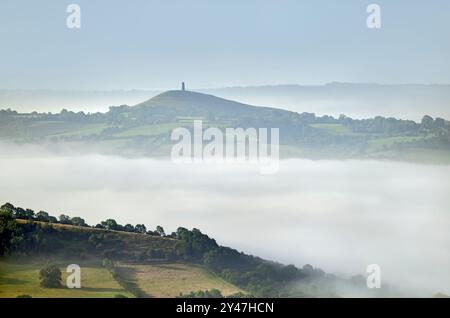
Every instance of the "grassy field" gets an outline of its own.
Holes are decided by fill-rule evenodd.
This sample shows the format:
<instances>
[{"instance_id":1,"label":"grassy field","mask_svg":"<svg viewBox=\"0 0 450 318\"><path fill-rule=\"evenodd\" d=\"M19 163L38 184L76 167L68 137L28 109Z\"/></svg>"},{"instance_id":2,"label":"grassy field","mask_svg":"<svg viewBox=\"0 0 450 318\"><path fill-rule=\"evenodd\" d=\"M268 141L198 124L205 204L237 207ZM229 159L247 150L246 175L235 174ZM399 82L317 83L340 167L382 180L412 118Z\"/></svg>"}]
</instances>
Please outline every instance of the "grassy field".
<instances>
[{"instance_id":1,"label":"grassy field","mask_svg":"<svg viewBox=\"0 0 450 318\"><path fill-rule=\"evenodd\" d=\"M168 123L166 124L159 124L143 125L136 127L134 127L116 134L115 133L114 137L119 138L126 138L138 136L156 136L165 133L170 133L174 128L181 126L177 123Z\"/></svg>"},{"instance_id":2,"label":"grassy field","mask_svg":"<svg viewBox=\"0 0 450 318\"><path fill-rule=\"evenodd\" d=\"M394 136L392 137L380 138L369 141L369 146L379 148L383 146L391 146L397 143L411 142L418 141L425 139L425 137L421 136Z\"/></svg>"},{"instance_id":3,"label":"grassy field","mask_svg":"<svg viewBox=\"0 0 450 318\"><path fill-rule=\"evenodd\" d=\"M202 267L193 265L173 263L174 264L144 265L132 265L128 264L120 266L120 273L128 280L134 282L148 297L175 297L180 295L180 293L186 294L194 291L203 290L218 289L225 296L243 291L220 278L210 273Z\"/></svg>"},{"instance_id":4,"label":"grassy field","mask_svg":"<svg viewBox=\"0 0 450 318\"><path fill-rule=\"evenodd\" d=\"M81 289L57 288L44 288L39 285L39 270L45 265L45 260L10 260L2 259L0 263L0 298L12 298L22 295L29 295L35 298L112 298L119 294L128 297L133 297L132 293L124 290L108 271L96 262L87 263L83 261L57 262L63 275L63 286L67 276L65 269L69 263L79 263L81 268ZM141 290L146 297L174 297L194 291L216 289L220 290L224 296L242 291L240 289L212 274L200 266L174 263L149 265L121 264L118 268L121 277Z\"/></svg>"},{"instance_id":5,"label":"grassy field","mask_svg":"<svg viewBox=\"0 0 450 318\"><path fill-rule=\"evenodd\" d=\"M177 263L165 263L164 259L148 258L147 253L150 249L154 250L167 251L173 250L178 241L170 238L125 232L111 231L87 227L79 227L70 225L35 222L45 229L51 228L51 232L46 232L45 238L52 241L52 253L33 257L17 256L13 258L0 258L0 298L28 295L35 297L64 298L69 297L80 297L97 298L114 297L119 294L129 297L174 297L194 291L202 290L217 289L221 291L223 295L230 295L241 290L200 266ZM66 267L70 264L78 264L81 268L81 289L72 289L64 288L54 289L42 288L39 284L39 272L48 260L58 265L63 273L63 285L66 280ZM107 269L101 266L105 251L112 254L118 264L115 268L118 276L113 277ZM15 220L21 224L26 224L27 220ZM102 239L93 245L89 238L96 240ZM101 241L101 247L92 247L97 245Z\"/></svg>"},{"instance_id":6,"label":"grassy field","mask_svg":"<svg viewBox=\"0 0 450 318\"><path fill-rule=\"evenodd\" d=\"M103 132L103 130L109 127L111 127L105 124L89 124L84 126L77 129L73 130L66 131L62 133L50 135L50 137L55 136L55 137L74 136L81 137L94 135L98 135Z\"/></svg>"},{"instance_id":7,"label":"grassy field","mask_svg":"<svg viewBox=\"0 0 450 318\"><path fill-rule=\"evenodd\" d=\"M350 128L340 124L310 124L310 126L314 128L326 130L328 132L334 134L353 134L352 130Z\"/></svg>"},{"instance_id":8,"label":"grassy field","mask_svg":"<svg viewBox=\"0 0 450 318\"><path fill-rule=\"evenodd\" d=\"M34 137L44 137L54 135L64 134L70 132L74 132L88 128L90 128L93 126L74 122L73 123L69 123L62 121L58 121L38 121L28 126L26 130L27 134Z\"/></svg>"},{"instance_id":9,"label":"grassy field","mask_svg":"<svg viewBox=\"0 0 450 318\"><path fill-rule=\"evenodd\" d=\"M130 293L126 291L118 284L107 270L101 267L92 264L88 265L81 265L81 289L70 289L65 287L56 289L54 288L44 288L39 285L39 271L45 264L44 260L39 261L7 260L0 260L0 298L9 298L24 294L32 296L34 298L111 298L118 294L130 297L134 297ZM67 276L65 266L60 266L64 286Z\"/></svg>"}]
</instances>

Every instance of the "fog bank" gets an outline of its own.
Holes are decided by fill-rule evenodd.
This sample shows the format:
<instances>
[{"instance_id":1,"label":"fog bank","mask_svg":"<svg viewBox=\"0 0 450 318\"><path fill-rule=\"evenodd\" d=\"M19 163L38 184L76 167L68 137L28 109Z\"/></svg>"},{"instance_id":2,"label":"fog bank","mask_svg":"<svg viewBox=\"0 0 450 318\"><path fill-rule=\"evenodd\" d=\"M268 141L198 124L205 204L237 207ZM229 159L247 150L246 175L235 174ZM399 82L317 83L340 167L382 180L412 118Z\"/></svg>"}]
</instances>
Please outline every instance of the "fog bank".
<instances>
[{"instance_id":1,"label":"fog bank","mask_svg":"<svg viewBox=\"0 0 450 318\"><path fill-rule=\"evenodd\" d=\"M102 155L73 156L51 155L34 148L18 148L0 144L0 203L10 202L18 206L47 211L53 215L66 214L83 217L91 225L107 218L114 218L120 223L144 223L152 228L162 224L168 233L179 226L199 228L223 244L269 259L300 266L309 263L334 273L351 274L364 274L367 265L374 263L381 265L383 280L420 291L424 296L440 292L450 293L450 197L450 167L374 161L336 161L282 160L278 174L260 176L258 168L249 166L177 165L170 162L150 159L128 159Z\"/></svg>"}]
</instances>

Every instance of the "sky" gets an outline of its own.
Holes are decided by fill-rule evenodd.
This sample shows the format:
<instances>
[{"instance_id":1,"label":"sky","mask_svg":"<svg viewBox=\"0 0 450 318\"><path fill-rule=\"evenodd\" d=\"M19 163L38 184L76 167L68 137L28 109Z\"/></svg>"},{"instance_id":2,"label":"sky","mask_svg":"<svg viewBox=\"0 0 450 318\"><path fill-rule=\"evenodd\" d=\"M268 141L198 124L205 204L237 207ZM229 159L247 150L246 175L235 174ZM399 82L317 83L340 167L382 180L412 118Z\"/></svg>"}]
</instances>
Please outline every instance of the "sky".
<instances>
[{"instance_id":1,"label":"sky","mask_svg":"<svg viewBox=\"0 0 450 318\"><path fill-rule=\"evenodd\" d=\"M0 89L58 89L97 90L163 89L178 88L180 81L185 80L189 87L206 88L290 83L308 85L315 85L335 81L345 82L410 83L450 83L450 18L450 2L446 0L419 1L415 0L318 0L312 1L290 0L130 0L126 1L104 0L42 0L36 1L14 0L0 0ZM67 7L71 2L81 6L81 29L70 29L66 27ZM366 27L367 7L371 2L381 6L381 29L370 29Z\"/></svg>"}]
</instances>

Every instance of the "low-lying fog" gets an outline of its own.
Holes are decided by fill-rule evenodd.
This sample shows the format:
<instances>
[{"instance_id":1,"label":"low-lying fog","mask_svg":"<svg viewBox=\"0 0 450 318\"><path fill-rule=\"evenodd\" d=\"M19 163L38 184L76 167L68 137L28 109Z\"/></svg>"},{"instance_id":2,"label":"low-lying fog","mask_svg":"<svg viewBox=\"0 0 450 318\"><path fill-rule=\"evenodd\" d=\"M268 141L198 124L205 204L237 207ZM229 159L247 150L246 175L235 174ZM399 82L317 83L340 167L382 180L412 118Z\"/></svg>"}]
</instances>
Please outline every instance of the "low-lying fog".
<instances>
[{"instance_id":1,"label":"low-lying fog","mask_svg":"<svg viewBox=\"0 0 450 318\"><path fill-rule=\"evenodd\" d=\"M413 288L428 297L438 292L450 293L450 166L439 166L370 161L331 161L285 160L281 162L279 173L272 175L260 175L257 167L235 166L176 165L170 162L147 159L129 159L99 155L73 156L49 155L32 147L18 148L0 144L0 203L10 202L18 206L46 211L57 216L62 213L85 218L90 225L108 218L114 218L121 223L144 223L152 228L162 224L168 233L180 226L199 228L223 244L269 259L300 266L309 263L330 272L348 275L365 273L366 265L374 263L381 265L383 280L404 287Z\"/></svg>"}]
</instances>

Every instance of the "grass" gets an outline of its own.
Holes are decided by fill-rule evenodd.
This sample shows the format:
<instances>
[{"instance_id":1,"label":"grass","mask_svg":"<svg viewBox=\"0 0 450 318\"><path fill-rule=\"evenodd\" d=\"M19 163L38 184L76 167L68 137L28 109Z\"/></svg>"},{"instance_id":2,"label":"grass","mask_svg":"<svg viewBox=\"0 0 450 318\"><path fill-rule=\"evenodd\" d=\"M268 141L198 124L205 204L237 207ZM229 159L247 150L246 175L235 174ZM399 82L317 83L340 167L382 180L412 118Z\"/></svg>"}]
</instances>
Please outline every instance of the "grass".
<instances>
[{"instance_id":1,"label":"grass","mask_svg":"<svg viewBox=\"0 0 450 318\"><path fill-rule=\"evenodd\" d=\"M185 116L178 116L177 118L177 122L182 123L192 123L196 120L200 120L204 122L206 121L205 117L186 116Z\"/></svg>"},{"instance_id":2,"label":"grass","mask_svg":"<svg viewBox=\"0 0 450 318\"><path fill-rule=\"evenodd\" d=\"M0 298L13 298L24 294L32 296L34 298L112 298L119 294L129 297L134 297L130 293L126 291L117 283L109 272L104 268L92 264L83 266L80 262L81 272L81 289L70 289L65 287L65 283L67 275L65 266L60 267L64 287L60 288L44 288L39 285L39 270L45 265L45 260L37 261L0 260Z\"/></svg>"},{"instance_id":3,"label":"grass","mask_svg":"<svg viewBox=\"0 0 450 318\"><path fill-rule=\"evenodd\" d=\"M335 134L353 134L352 130L350 128L340 124L328 124L325 123L321 124L310 124L311 127L319 129L325 130L330 133Z\"/></svg>"},{"instance_id":4,"label":"grass","mask_svg":"<svg viewBox=\"0 0 450 318\"><path fill-rule=\"evenodd\" d=\"M369 145L372 147L379 148L385 145L386 146L391 146L397 143L411 142L418 141L425 139L427 137L421 136L392 136L394 137L389 137L376 139L369 141Z\"/></svg>"},{"instance_id":5,"label":"grass","mask_svg":"<svg viewBox=\"0 0 450 318\"><path fill-rule=\"evenodd\" d=\"M157 124L143 125L136 127L134 127L116 134L115 133L114 137L119 138L126 138L138 136L156 136L165 133L169 133L174 129L180 126L178 123L166 123L164 124Z\"/></svg>"},{"instance_id":6,"label":"grass","mask_svg":"<svg viewBox=\"0 0 450 318\"><path fill-rule=\"evenodd\" d=\"M104 124L88 124L78 129L72 130L67 131L62 133L51 135L48 136L50 137L55 136L59 137L68 136L76 136L80 137L94 135L98 135L103 132L103 130L109 127L108 125Z\"/></svg>"},{"instance_id":7,"label":"grass","mask_svg":"<svg viewBox=\"0 0 450 318\"><path fill-rule=\"evenodd\" d=\"M77 131L81 130L89 125L78 123L70 123L62 121L58 121L38 121L28 126L26 129L27 134L34 137L43 137L55 135L64 134L73 131Z\"/></svg>"},{"instance_id":8,"label":"grass","mask_svg":"<svg viewBox=\"0 0 450 318\"><path fill-rule=\"evenodd\" d=\"M35 298L112 298L119 294L129 297L134 297L132 293L126 290L116 281L108 270L100 266L99 262L75 261L58 261L62 275L63 285L67 277L66 266L72 263L78 263L81 268L81 289L70 289L66 287L58 288L42 288L39 283L39 271L44 265L46 260L2 259L0 263L0 298L14 298L20 295L29 295ZM118 268L118 273L127 286L134 286L133 290L139 290L141 295L145 297L167 297L171 298L194 291L202 290L219 289L224 296L243 291L200 266L176 263L152 264L121 264Z\"/></svg>"},{"instance_id":9,"label":"grass","mask_svg":"<svg viewBox=\"0 0 450 318\"><path fill-rule=\"evenodd\" d=\"M168 123L160 124L152 124L137 126L115 134L114 137L117 138L128 138L140 136L150 137L154 136L158 136L162 134L170 134L173 129L180 127L186 127L184 128L192 127L194 120L202 120L202 124L204 129L211 127L216 127L221 128L232 127L232 123L229 121L215 121L211 122L201 118L202 117L178 117L177 122Z\"/></svg>"},{"instance_id":10,"label":"grass","mask_svg":"<svg viewBox=\"0 0 450 318\"><path fill-rule=\"evenodd\" d=\"M143 265L127 264L119 266L122 275L126 276L128 280L134 281L141 290L150 297L177 297L181 293L186 294L194 291L203 290L218 289L225 296L243 291L206 270L200 266L174 263L167 264Z\"/></svg>"},{"instance_id":11,"label":"grass","mask_svg":"<svg viewBox=\"0 0 450 318\"><path fill-rule=\"evenodd\" d=\"M42 228L50 227L54 230L44 232L44 238L52 242L52 254L43 254L38 257L15 256L15 258L0 258L0 298L16 297L20 295L28 295L41 298L62 298L81 297L96 298L115 297L118 293L130 297L136 296L143 297L174 297L195 291L217 289L224 295L234 294L241 290L200 266L190 264L172 263L161 263L165 260L144 257L150 249L173 250L178 241L173 239L141 234L106 230L87 227L80 227L69 225L34 222L40 224ZM66 267L70 264L79 264L81 268L82 289L76 289L60 288L56 289L42 288L39 284L39 270L43 267L48 259L59 266L63 275L63 285L66 280ZM114 277L106 268L101 266L101 260L107 257L104 252L113 253L113 259L118 262L117 270ZM101 245L89 243L91 237L101 239ZM27 223L26 219L16 221L21 224Z\"/></svg>"}]
</instances>

